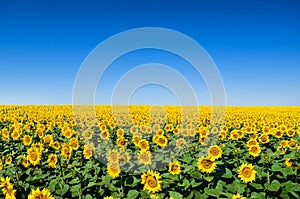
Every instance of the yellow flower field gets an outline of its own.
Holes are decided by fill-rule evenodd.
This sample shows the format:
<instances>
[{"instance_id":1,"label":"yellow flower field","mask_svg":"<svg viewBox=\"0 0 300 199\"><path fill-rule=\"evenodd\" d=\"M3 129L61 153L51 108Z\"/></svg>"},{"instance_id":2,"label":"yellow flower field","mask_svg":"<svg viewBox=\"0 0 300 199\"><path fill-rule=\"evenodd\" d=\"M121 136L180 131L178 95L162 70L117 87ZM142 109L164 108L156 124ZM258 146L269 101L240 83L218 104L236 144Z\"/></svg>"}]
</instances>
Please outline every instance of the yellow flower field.
<instances>
[{"instance_id":1,"label":"yellow flower field","mask_svg":"<svg viewBox=\"0 0 300 199\"><path fill-rule=\"evenodd\" d=\"M176 198L300 198L300 107L226 107L226 114L224 120L213 116L211 107L188 107L166 106L154 110L149 106L118 106L113 108L109 106L95 106L96 119L82 107L81 118L74 116L72 106L17 106L1 105L0 110L0 189L0 198L24 198L33 199L42 198L46 199L75 198L87 199L96 198Z\"/></svg>"}]
</instances>

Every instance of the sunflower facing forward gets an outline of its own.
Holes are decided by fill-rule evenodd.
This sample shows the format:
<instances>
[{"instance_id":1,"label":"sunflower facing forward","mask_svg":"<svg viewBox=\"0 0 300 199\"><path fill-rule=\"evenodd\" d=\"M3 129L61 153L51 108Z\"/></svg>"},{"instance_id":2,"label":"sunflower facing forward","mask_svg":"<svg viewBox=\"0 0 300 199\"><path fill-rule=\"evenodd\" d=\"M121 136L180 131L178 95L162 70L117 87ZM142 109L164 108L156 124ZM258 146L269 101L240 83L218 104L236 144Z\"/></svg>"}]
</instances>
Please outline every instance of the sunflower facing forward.
<instances>
[{"instance_id":1,"label":"sunflower facing forward","mask_svg":"<svg viewBox=\"0 0 300 199\"><path fill-rule=\"evenodd\" d=\"M169 173L173 175L180 174L181 170L180 163L177 161L173 161L175 162L170 162L169 165L169 170L167 171L171 172Z\"/></svg>"},{"instance_id":2,"label":"sunflower facing forward","mask_svg":"<svg viewBox=\"0 0 300 199\"><path fill-rule=\"evenodd\" d=\"M152 193L158 192L162 190L161 186L161 182L162 183L160 174L150 170L146 173L142 174L141 179L142 177L142 182L140 183L144 184L144 188L143 189L148 191L149 193L153 192Z\"/></svg>"},{"instance_id":3,"label":"sunflower facing forward","mask_svg":"<svg viewBox=\"0 0 300 199\"><path fill-rule=\"evenodd\" d=\"M208 155L211 159L213 161L220 158L222 155L222 151L220 147L216 145L211 146L208 150Z\"/></svg>"},{"instance_id":4,"label":"sunflower facing forward","mask_svg":"<svg viewBox=\"0 0 300 199\"><path fill-rule=\"evenodd\" d=\"M239 175L238 176L242 181L246 183L250 182L255 181L256 173L255 169L254 171L254 166L251 164L242 164L239 169L238 171Z\"/></svg>"},{"instance_id":5,"label":"sunflower facing forward","mask_svg":"<svg viewBox=\"0 0 300 199\"><path fill-rule=\"evenodd\" d=\"M216 164L215 162L211 160L211 158L210 158L203 157L199 158L197 165L198 165L198 169L202 171L204 174L204 172L208 173L212 173L215 169L216 168Z\"/></svg>"}]
</instances>

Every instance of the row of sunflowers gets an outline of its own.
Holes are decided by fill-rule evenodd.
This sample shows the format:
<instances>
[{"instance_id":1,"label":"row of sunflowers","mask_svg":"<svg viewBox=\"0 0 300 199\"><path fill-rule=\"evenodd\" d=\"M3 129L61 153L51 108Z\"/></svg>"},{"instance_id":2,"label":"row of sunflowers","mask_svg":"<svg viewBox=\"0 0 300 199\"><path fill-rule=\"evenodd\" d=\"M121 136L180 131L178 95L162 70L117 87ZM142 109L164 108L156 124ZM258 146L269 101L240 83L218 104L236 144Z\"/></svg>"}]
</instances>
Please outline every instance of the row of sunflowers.
<instances>
[{"instance_id":1,"label":"row of sunflowers","mask_svg":"<svg viewBox=\"0 0 300 199\"><path fill-rule=\"evenodd\" d=\"M82 199L101 198L111 199L122 198L155 198L159 199L206 198L300 198L300 107L217 107L143 106L97 106L93 107L83 106L17 106L1 105L0 110L0 198L12 199L14 198L43 199L78 198Z\"/></svg>"}]
</instances>

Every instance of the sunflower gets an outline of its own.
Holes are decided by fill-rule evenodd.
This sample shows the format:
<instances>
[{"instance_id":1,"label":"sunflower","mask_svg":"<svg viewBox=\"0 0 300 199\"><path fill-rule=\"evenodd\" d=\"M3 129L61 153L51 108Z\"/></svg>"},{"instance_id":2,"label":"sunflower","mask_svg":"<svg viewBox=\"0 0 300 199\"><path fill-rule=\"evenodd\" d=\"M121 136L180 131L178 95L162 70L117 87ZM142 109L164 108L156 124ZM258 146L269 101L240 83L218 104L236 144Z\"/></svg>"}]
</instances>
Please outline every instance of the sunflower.
<instances>
[{"instance_id":1,"label":"sunflower","mask_svg":"<svg viewBox=\"0 0 300 199\"><path fill-rule=\"evenodd\" d=\"M41 154L39 152L37 148L32 147L27 150L28 155L28 159L33 166L34 164L34 166L40 163L41 158Z\"/></svg>"},{"instance_id":2,"label":"sunflower","mask_svg":"<svg viewBox=\"0 0 300 199\"><path fill-rule=\"evenodd\" d=\"M61 148L61 155L66 159L70 158L72 154L72 147L66 143L64 143Z\"/></svg>"},{"instance_id":3,"label":"sunflower","mask_svg":"<svg viewBox=\"0 0 300 199\"><path fill-rule=\"evenodd\" d=\"M113 178L114 178L118 177L121 171L120 170L119 164L117 163L109 163L107 166L107 171L108 175L112 177Z\"/></svg>"},{"instance_id":4,"label":"sunflower","mask_svg":"<svg viewBox=\"0 0 300 199\"><path fill-rule=\"evenodd\" d=\"M88 159L90 159L92 157L93 153L91 149L86 147L84 147L83 153L85 158Z\"/></svg>"},{"instance_id":5,"label":"sunflower","mask_svg":"<svg viewBox=\"0 0 300 199\"><path fill-rule=\"evenodd\" d=\"M5 162L5 163L9 165L10 164L12 163L12 156L8 156L8 157Z\"/></svg>"},{"instance_id":6,"label":"sunflower","mask_svg":"<svg viewBox=\"0 0 300 199\"><path fill-rule=\"evenodd\" d=\"M233 140L238 140L239 138L239 134L237 130L232 130L234 131L231 131L230 135L230 139Z\"/></svg>"},{"instance_id":7,"label":"sunflower","mask_svg":"<svg viewBox=\"0 0 300 199\"><path fill-rule=\"evenodd\" d=\"M286 140L281 140L280 145L281 148L285 148L288 147L288 141Z\"/></svg>"},{"instance_id":8,"label":"sunflower","mask_svg":"<svg viewBox=\"0 0 300 199\"><path fill-rule=\"evenodd\" d=\"M150 165L152 161L151 162L152 155L150 151L143 151L145 152L140 152L140 154L138 156L139 163L145 165Z\"/></svg>"},{"instance_id":9,"label":"sunflower","mask_svg":"<svg viewBox=\"0 0 300 199\"><path fill-rule=\"evenodd\" d=\"M249 154L255 157L259 156L259 155L261 151L261 149L259 145L252 145L254 146L250 146L249 149Z\"/></svg>"},{"instance_id":10,"label":"sunflower","mask_svg":"<svg viewBox=\"0 0 300 199\"><path fill-rule=\"evenodd\" d=\"M197 163L198 167L198 169L202 171L204 174L204 172L208 173L212 173L215 169L216 167L216 163L209 158L204 157L200 157L202 158L199 158Z\"/></svg>"},{"instance_id":11,"label":"sunflower","mask_svg":"<svg viewBox=\"0 0 300 199\"><path fill-rule=\"evenodd\" d=\"M75 138L71 138L69 141L70 145L74 151L78 150L78 149L80 146L79 141L77 137L73 137Z\"/></svg>"},{"instance_id":12,"label":"sunflower","mask_svg":"<svg viewBox=\"0 0 300 199\"><path fill-rule=\"evenodd\" d=\"M55 141L51 143L51 147L52 147L57 150L60 148L60 143L57 141Z\"/></svg>"},{"instance_id":13,"label":"sunflower","mask_svg":"<svg viewBox=\"0 0 300 199\"><path fill-rule=\"evenodd\" d=\"M140 135L134 135L132 138L132 140L135 146L139 146L139 143L141 139L142 139Z\"/></svg>"},{"instance_id":14,"label":"sunflower","mask_svg":"<svg viewBox=\"0 0 300 199\"><path fill-rule=\"evenodd\" d=\"M119 137L123 137L124 135L124 130L120 128L116 131L117 136Z\"/></svg>"},{"instance_id":15,"label":"sunflower","mask_svg":"<svg viewBox=\"0 0 300 199\"><path fill-rule=\"evenodd\" d=\"M36 150L40 153L42 153L44 149L44 148L43 144L42 144L38 142L39 143L36 143L32 144L32 148L38 149Z\"/></svg>"},{"instance_id":16,"label":"sunflower","mask_svg":"<svg viewBox=\"0 0 300 199\"><path fill-rule=\"evenodd\" d=\"M117 140L117 142L116 142L118 147L122 149L124 149L128 144L128 140L127 139L123 137L119 137Z\"/></svg>"},{"instance_id":17,"label":"sunflower","mask_svg":"<svg viewBox=\"0 0 300 199\"><path fill-rule=\"evenodd\" d=\"M284 133L279 129L275 129L272 134L274 134L272 135L279 139L280 138L282 137Z\"/></svg>"},{"instance_id":18,"label":"sunflower","mask_svg":"<svg viewBox=\"0 0 300 199\"><path fill-rule=\"evenodd\" d=\"M44 136L43 141L44 141L44 145L48 146L49 144L50 146L53 141L53 139L52 135L48 134L49 135Z\"/></svg>"},{"instance_id":19,"label":"sunflower","mask_svg":"<svg viewBox=\"0 0 300 199\"><path fill-rule=\"evenodd\" d=\"M12 133L11 136L13 140L18 140L21 135L21 130L19 128L15 128Z\"/></svg>"},{"instance_id":20,"label":"sunflower","mask_svg":"<svg viewBox=\"0 0 300 199\"><path fill-rule=\"evenodd\" d=\"M292 149L297 149L298 145L296 140L292 139L291 138L288 142L288 147Z\"/></svg>"},{"instance_id":21,"label":"sunflower","mask_svg":"<svg viewBox=\"0 0 300 199\"><path fill-rule=\"evenodd\" d=\"M250 182L255 181L256 173L255 169L254 171L254 166L251 164L242 164L239 169L238 171L239 173L238 177L244 182L246 183Z\"/></svg>"},{"instance_id":22,"label":"sunflower","mask_svg":"<svg viewBox=\"0 0 300 199\"><path fill-rule=\"evenodd\" d=\"M28 195L28 199L55 199L51 194L50 190L49 190L45 188L42 190L41 191L38 187L36 190L32 190L30 194Z\"/></svg>"},{"instance_id":23,"label":"sunflower","mask_svg":"<svg viewBox=\"0 0 300 199\"><path fill-rule=\"evenodd\" d=\"M169 123L165 125L164 130L168 132L169 132L173 131L174 127L173 124Z\"/></svg>"},{"instance_id":24,"label":"sunflower","mask_svg":"<svg viewBox=\"0 0 300 199\"><path fill-rule=\"evenodd\" d=\"M7 176L6 178L1 177L0 179L1 183L0 181L0 187L3 193L4 195L5 193L5 195L10 193L11 191L12 189L13 191L13 185L10 181L10 177Z\"/></svg>"},{"instance_id":25,"label":"sunflower","mask_svg":"<svg viewBox=\"0 0 300 199\"><path fill-rule=\"evenodd\" d=\"M216 161L215 160L220 158L222 155L222 150L219 146L215 145L211 146L210 147L208 150L208 157L210 157L212 161Z\"/></svg>"},{"instance_id":26,"label":"sunflower","mask_svg":"<svg viewBox=\"0 0 300 199\"><path fill-rule=\"evenodd\" d=\"M141 182L144 186L143 190L147 190L149 193L153 193L158 192L162 190L161 185L162 183L160 174L151 170L150 170L146 173L142 174L141 179L142 177L142 182Z\"/></svg>"},{"instance_id":27,"label":"sunflower","mask_svg":"<svg viewBox=\"0 0 300 199\"><path fill-rule=\"evenodd\" d=\"M92 139L93 135L94 135L94 131L91 129L87 129L83 131L82 136L85 140L89 140ZM100 135L101 137L101 134Z\"/></svg>"},{"instance_id":28,"label":"sunflower","mask_svg":"<svg viewBox=\"0 0 300 199\"><path fill-rule=\"evenodd\" d=\"M150 146L149 147L149 142L147 140L143 139L140 140L138 145L141 150L141 151L145 151L149 150Z\"/></svg>"},{"instance_id":29,"label":"sunflower","mask_svg":"<svg viewBox=\"0 0 300 199\"><path fill-rule=\"evenodd\" d=\"M168 138L164 136L159 136L156 143L158 146L163 147L167 146L168 142Z\"/></svg>"},{"instance_id":30,"label":"sunflower","mask_svg":"<svg viewBox=\"0 0 300 199\"><path fill-rule=\"evenodd\" d=\"M160 136L164 135L164 130L163 129L159 129L156 131L156 135Z\"/></svg>"},{"instance_id":31,"label":"sunflower","mask_svg":"<svg viewBox=\"0 0 300 199\"><path fill-rule=\"evenodd\" d=\"M119 158L120 155L118 151L116 150L109 150L107 154L107 158L109 162L117 162Z\"/></svg>"},{"instance_id":32,"label":"sunflower","mask_svg":"<svg viewBox=\"0 0 300 199\"><path fill-rule=\"evenodd\" d=\"M2 140L8 140L10 135L9 136L9 132L7 128L3 128L5 129L2 129L1 136L2 134Z\"/></svg>"},{"instance_id":33,"label":"sunflower","mask_svg":"<svg viewBox=\"0 0 300 199\"><path fill-rule=\"evenodd\" d=\"M266 134L261 134L261 136L259 138L260 143L264 144L269 143L269 136Z\"/></svg>"},{"instance_id":34,"label":"sunflower","mask_svg":"<svg viewBox=\"0 0 300 199\"><path fill-rule=\"evenodd\" d=\"M234 195L233 194L232 199L246 199L246 198L242 196L238 193Z\"/></svg>"},{"instance_id":35,"label":"sunflower","mask_svg":"<svg viewBox=\"0 0 300 199\"><path fill-rule=\"evenodd\" d=\"M28 168L30 164L30 162L28 158L28 156L25 156L22 161L21 164L22 162L23 167Z\"/></svg>"},{"instance_id":36,"label":"sunflower","mask_svg":"<svg viewBox=\"0 0 300 199\"><path fill-rule=\"evenodd\" d=\"M249 147L253 146L258 145L258 143L256 139L251 139L247 141L246 146Z\"/></svg>"},{"instance_id":37,"label":"sunflower","mask_svg":"<svg viewBox=\"0 0 300 199\"><path fill-rule=\"evenodd\" d=\"M56 154L50 154L48 157L47 163L48 162L50 167L55 168L56 168L57 161L58 161Z\"/></svg>"},{"instance_id":38,"label":"sunflower","mask_svg":"<svg viewBox=\"0 0 300 199\"><path fill-rule=\"evenodd\" d=\"M290 158L286 158L285 163L286 166L291 167L293 166L293 164Z\"/></svg>"},{"instance_id":39,"label":"sunflower","mask_svg":"<svg viewBox=\"0 0 300 199\"><path fill-rule=\"evenodd\" d=\"M180 138L176 140L176 147L180 149L184 147L186 144L186 140L184 138Z\"/></svg>"},{"instance_id":40,"label":"sunflower","mask_svg":"<svg viewBox=\"0 0 300 199\"><path fill-rule=\"evenodd\" d=\"M103 140L109 140L110 138L110 134L108 130L104 130L106 131L102 131L100 134L100 138Z\"/></svg>"},{"instance_id":41,"label":"sunflower","mask_svg":"<svg viewBox=\"0 0 300 199\"><path fill-rule=\"evenodd\" d=\"M179 174L180 174L181 170L181 167L179 162L177 161L173 161L175 162L170 162L169 165L169 170L168 170L170 174L174 175Z\"/></svg>"},{"instance_id":42,"label":"sunflower","mask_svg":"<svg viewBox=\"0 0 300 199\"><path fill-rule=\"evenodd\" d=\"M23 145L25 146L29 146L32 142L32 140L31 136L27 135L25 135L22 139Z\"/></svg>"},{"instance_id":43,"label":"sunflower","mask_svg":"<svg viewBox=\"0 0 300 199\"><path fill-rule=\"evenodd\" d=\"M257 139L258 138L258 134L256 132L252 132L254 133L250 134L249 138L250 136L250 139Z\"/></svg>"}]
</instances>

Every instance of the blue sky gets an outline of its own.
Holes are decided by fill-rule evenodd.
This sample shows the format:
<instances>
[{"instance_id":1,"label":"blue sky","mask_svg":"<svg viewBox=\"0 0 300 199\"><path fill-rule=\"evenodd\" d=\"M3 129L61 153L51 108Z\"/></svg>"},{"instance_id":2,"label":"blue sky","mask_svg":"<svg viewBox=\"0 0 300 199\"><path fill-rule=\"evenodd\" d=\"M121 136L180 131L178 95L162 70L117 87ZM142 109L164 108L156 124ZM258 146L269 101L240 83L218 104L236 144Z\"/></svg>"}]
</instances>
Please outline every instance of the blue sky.
<instances>
[{"instance_id":1,"label":"blue sky","mask_svg":"<svg viewBox=\"0 0 300 199\"><path fill-rule=\"evenodd\" d=\"M261 1L257 0L231 1L168 1L149 0L141 1L66 1L0 0L0 65L1 69L0 88L0 104L71 104L74 81L81 64L90 51L94 49L100 42L118 33L129 29L143 27L162 27L172 29L186 34L201 44L213 59L219 70L223 80L226 91L226 105L300 105L300 5L299 1L283 0ZM99 83L96 95L96 103L110 103L110 94L118 79L131 68L139 64L154 62L165 64L177 70L189 80L196 94L200 104L210 104L210 97L204 82L186 61L179 57L170 53L157 50L147 49L130 53L121 57L112 64ZM176 96L166 89L157 85L149 85L136 90L129 102L141 104L149 103L156 104L177 104Z\"/></svg>"}]
</instances>

